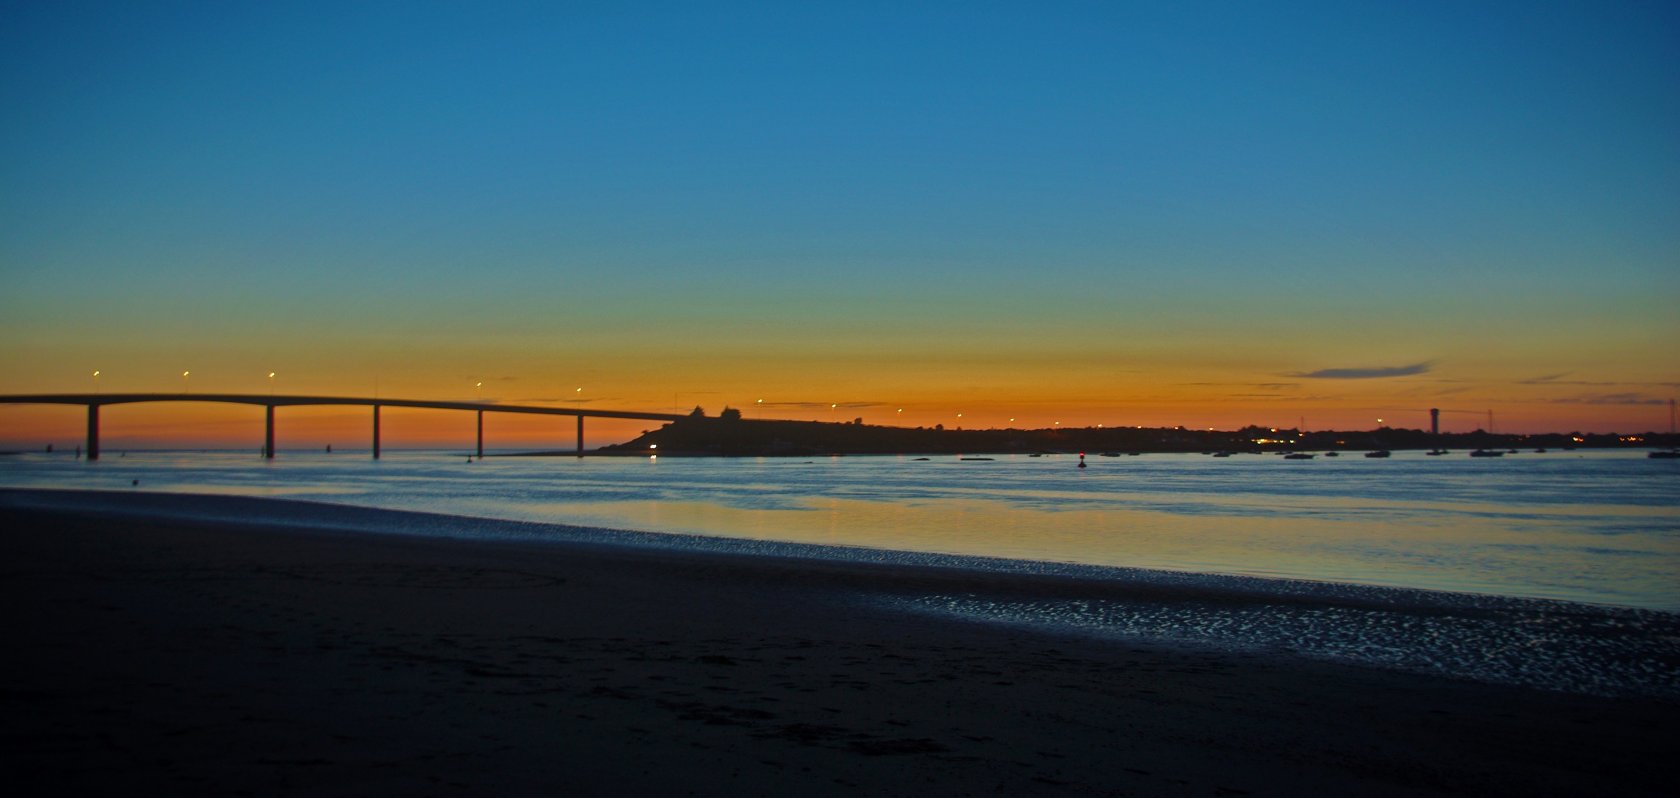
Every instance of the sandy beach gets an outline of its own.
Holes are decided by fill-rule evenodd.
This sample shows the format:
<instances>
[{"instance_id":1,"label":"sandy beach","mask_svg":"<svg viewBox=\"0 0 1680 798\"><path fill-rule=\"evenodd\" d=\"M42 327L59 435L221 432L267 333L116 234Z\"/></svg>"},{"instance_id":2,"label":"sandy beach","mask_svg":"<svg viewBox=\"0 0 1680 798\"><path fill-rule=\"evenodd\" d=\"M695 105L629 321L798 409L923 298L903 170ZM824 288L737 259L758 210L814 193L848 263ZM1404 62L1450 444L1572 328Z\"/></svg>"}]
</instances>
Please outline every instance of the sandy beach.
<instances>
[{"instance_id":1,"label":"sandy beach","mask_svg":"<svg viewBox=\"0 0 1680 798\"><path fill-rule=\"evenodd\" d=\"M387 534L286 521L272 500L172 497L176 508L215 507L212 521L150 512L158 496L103 500L85 510L39 509L0 491L4 601L4 753L6 781L32 794L145 793L173 794L692 795L1667 795L1680 773L1673 759L1680 707L1668 700L1602 697L1493 685L1247 651L1172 646L954 619L897 609L893 600L923 595L1148 597L1191 604L1244 599L1078 579L570 542L477 541Z\"/></svg>"}]
</instances>

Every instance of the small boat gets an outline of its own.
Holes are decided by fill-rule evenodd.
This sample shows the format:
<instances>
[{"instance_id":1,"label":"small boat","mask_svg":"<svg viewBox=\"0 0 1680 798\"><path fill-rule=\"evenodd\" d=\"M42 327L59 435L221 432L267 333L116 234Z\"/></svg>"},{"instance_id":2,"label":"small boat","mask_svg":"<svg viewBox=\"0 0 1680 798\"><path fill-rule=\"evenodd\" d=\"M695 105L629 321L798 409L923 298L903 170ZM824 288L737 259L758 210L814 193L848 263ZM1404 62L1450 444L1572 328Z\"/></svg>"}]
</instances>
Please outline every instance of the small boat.
<instances>
[{"instance_id":1,"label":"small boat","mask_svg":"<svg viewBox=\"0 0 1680 798\"><path fill-rule=\"evenodd\" d=\"M1429 456L1438 456L1445 455L1450 453L1448 450L1436 448L1431 450L1426 453Z\"/></svg>"},{"instance_id":2,"label":"small boat","mask_svg":"<svg viewBox=\"0 0 1680 798\"><path fill-rule=\"evenodd\" d=\"M1231 457L1233 453L1229 451L1220 451L1212 454L1211 456L1217 458L1226 458Z\"/></svg>"},{"instance_id":3,"label":"small boat","mask_svg":"<svg viewBox=\"0 0 1680 798\"><path fill-rule=\"evenodd\" d=\"M1500 457L1504 456L1505 452L1496 450L1480 449L1476 449L1469 453L1469 457Z\"/></svg>"},{"instance_id":4,"label":"small boat","mask_svg":"<svg viewBox=\"0 0 1680 798\"><path fill-rule=\"evenodd\" d=\"M1547 453L1548 449L1542 447L1534 449L1534 453Z\"/></svg>"},{"instance_id":5,"label":"small boat","mask_svg":"<svg viewBox=\"0 0 1680 798\"><path fill-rule=\"evenodd\" d=\"M960 457L959 459L963 461L993 461L995 458L987 457Z\"/></svg>"},{"instance_id":6,"label":"small boat","mask_svg":"<svg viewBox=\"0 0 1680 798\"><path fill-rule=\"evenodd\" d=\"M1341 455L1335 451L1329 451L1324 453L1324 456L1328 458L1331 457L1338 457Z\"/></svg>"},{"instance_id":7,"label":"small boat","mask_svg":"<svg viewBox=\"0 0 1680 798\"><path fill-rule=\"evenodd\" d=\"M1284 455L1284 459L1289 460L1308 460L1316 458L1314 454L1301 452L1295 452Z\"/></svg>"},{"instance_id":8,"label":"small boat","mask_svg":"<svg viewBox=\"0 0 1680 798\"><path fill-rule=\"evenodd\" d=\"M1374 450L1376 451L1365 452L1364 457L1369 458L1389 458L1391 454L1390 450Z\"/></svg>"}]
</instances>

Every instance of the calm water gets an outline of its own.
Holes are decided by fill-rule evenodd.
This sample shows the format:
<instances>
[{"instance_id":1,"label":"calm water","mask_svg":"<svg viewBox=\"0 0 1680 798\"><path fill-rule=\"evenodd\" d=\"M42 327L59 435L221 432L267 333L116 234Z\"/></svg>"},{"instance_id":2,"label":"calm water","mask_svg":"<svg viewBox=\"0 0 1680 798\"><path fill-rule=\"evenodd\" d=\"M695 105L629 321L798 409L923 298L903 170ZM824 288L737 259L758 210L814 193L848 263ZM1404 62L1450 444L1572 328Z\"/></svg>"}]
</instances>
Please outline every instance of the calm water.
<instances>
[{"instance_id":1,"label":"calm water","mask_svg":"<svg viewBox=\"0 0 1680 798\"><path fill-rule=\"evenodd\" d=\"M1492 460L1401 452L1384 461L1353 456L1297 462L1264 455L1095 457L1080 471L1073 456L998 456L992 461L874 457L794 459L493 458L476 462L441 452L398 452L374 462L364 454L283 453L271 462L247 453L135 453L90 464L65 455L0 456L0 486L187 492L281 497L458 515L741 538L1447 590L1680 611L1680 461L1646 459L1643 452L1525 453Z\"/></svg>"}]
</instances>

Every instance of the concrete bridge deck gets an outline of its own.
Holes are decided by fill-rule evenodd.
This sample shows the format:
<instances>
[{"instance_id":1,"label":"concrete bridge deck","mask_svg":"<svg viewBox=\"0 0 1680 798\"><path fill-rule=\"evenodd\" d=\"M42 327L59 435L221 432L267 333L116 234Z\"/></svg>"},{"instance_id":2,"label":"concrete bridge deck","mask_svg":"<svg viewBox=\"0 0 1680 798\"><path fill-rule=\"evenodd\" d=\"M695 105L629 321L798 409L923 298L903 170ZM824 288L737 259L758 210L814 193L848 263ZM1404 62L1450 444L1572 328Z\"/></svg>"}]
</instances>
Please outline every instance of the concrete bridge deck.
<instances>
[{"instance_id":1,"label":"concrete bridge deck","mask_svg":"<svg viewBox=\"0 0 1680 798\"><path fill-rule=\"evenodd\" d=\"M477 456L483 457L483 414L487 412L571 416L577 419L577 455L582 457L584 421L585 417L671 421L685 418L682 414L584 408L502 404L491 402L441 401L354 397L288 395L162 393L68 393L0 395L0 404L50 404L81 405L87 408L87 456L91 461L99 457L99 407L106 405L169 402L206 402L254 405L266 408L266 426L264 456L274 457L274 411L276 407L315 406L364 406L372 408L372 453L376 460L380 455L380 410L389 407L474 411L477 415Z\"/></svg>"}]
</instances>

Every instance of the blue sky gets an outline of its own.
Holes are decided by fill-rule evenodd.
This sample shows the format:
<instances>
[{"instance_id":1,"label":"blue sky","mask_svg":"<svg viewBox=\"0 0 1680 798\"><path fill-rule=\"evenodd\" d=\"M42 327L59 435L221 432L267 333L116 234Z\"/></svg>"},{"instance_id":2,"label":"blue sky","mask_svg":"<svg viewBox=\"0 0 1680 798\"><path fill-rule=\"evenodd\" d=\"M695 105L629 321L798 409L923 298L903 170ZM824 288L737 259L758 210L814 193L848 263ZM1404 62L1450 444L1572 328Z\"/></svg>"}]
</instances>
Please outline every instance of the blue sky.
<instances>
[{"instance_id":1,"label":"blue sky","mask_svg":"<svg viewBox=\"0 0 1680 798\"><path fill-rule=\"evenodd\" d=\"M1579 395L1510 387L1543 374L1570 373L1660 402L1677 379L1680 236L1680 8L1671 3L350 3L5 3L0 48L0 278L1 367L76 384L87 361L171 374L162 360L309 360L323 382L346 381L400 352L415 371L436 351L435 383L459 381L466 347L505 370L534 348L571 346L567 368L627 384L625 400L669 393L646 372L679 373L701 353L730 360L733 377L673 376L717 390L787 370L785 346L853 375L874 357L946 368L971 384L967 364L1055 361L1183 385L1194 362L1207 382L1432 363L1407 379L1484 380L1485 402L1561 403ZM917 393L914 368L878 384L878 391Z\"/></svg>"}]
</instances>

